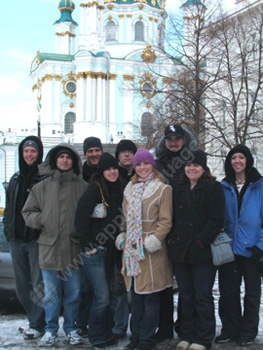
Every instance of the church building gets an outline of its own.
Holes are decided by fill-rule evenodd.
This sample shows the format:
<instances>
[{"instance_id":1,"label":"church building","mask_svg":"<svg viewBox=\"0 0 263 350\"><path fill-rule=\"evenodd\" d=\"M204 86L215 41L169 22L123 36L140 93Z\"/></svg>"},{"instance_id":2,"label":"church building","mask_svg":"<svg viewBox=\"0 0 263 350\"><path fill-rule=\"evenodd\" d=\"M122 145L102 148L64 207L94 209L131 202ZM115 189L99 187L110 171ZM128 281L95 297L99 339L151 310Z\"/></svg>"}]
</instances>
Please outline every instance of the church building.
<instances>
[{"instance_id":1,"label":"church building","mask_svg":"<svg viewBox=\"0 0 263 350\"><path fill-rule=\"evenodd\" d=\"M74 143L81 143L88 136L98 136L105 143L113 142L117 143L120 139L127 138L135 140L142 140L150 126L154 123L154 118L152 105L154 100L159 98L157 92L165 88L167 72L174 68L172 61L163 54L165 23L167 16L165 9L165 0L75 0L59 0L58 7L61 16L55 22L55 52L38 52L31 66L30 74L33 80L33 90L36 101L36 112L39 123L39 134L45 144L52 144L62 141ZM80 8L80 17L77 21L73 16L77 1Z\"/></svg>"}]
</instances>

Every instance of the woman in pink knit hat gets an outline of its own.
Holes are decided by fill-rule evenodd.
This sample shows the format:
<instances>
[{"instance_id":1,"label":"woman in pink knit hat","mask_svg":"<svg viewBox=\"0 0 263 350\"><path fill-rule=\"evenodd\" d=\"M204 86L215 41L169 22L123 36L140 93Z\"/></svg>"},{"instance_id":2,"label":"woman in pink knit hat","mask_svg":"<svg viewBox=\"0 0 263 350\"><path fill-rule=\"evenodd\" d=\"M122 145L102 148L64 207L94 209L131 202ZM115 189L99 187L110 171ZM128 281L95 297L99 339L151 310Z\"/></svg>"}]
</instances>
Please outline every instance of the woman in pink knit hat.
<instances>
[{"instance_id":1,"label":"woman in pink knit hat","mask_svg":"<svg viewBox=\"0 0 263 350\"><path fill-rule=\"evenodd\" d=\"M124 276L127 290L131 290L132 294L132 314L130 343L126 345L125 350L149 350L155 346L155 333L157 329L159 321L159 292L172 285L172 270L168 258L167 249L165 238L170 230L172 223L172 190L170 186L163 183L162 175L156 169L156 165L153 155L145 149L138 149L134 157L133 165L136 173L126 187L124 193L123 209L126 221L121 233L116 240L116 245L118 249L123 249L123 265L122 272Z\"/></svg>"}]
</instances>

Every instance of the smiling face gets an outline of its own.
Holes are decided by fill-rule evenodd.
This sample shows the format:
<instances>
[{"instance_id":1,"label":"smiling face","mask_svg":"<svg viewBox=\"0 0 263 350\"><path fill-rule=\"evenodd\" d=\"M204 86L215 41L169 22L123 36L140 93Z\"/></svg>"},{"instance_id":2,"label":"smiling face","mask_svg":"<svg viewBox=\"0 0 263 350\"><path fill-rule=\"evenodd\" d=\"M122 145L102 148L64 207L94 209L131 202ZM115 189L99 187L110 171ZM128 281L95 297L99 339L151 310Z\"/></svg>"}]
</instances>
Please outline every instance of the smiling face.
<instances>
[{"instance_id":1,"label":"smiling face","mask_svg":"<svg viewBox=\"0 0 263 350\"><path fill-rule=\"evenodd\" d=\"M243 174L245 178L245 171L247 163L247 160L244 154L242 153L234 153L231 158L231 165L236 174L237 175L242 176Z\"/></svg>"},{"instance_id":2,"label":"smiling face","mask_svg":"<svg viewBox=\"0 0 263 350\"><path fill-rule=\"evenodd\" d=\"M99 160L99 159L102 154L102 150L98 147L90 147L86 152L86 157L88 165L92 167L97 167Z\"/></svg>"},{"instance_id":3,"label":"smiling face","mask_svg":"<svg viewBox=\"0 0 263 350\"><path fill-rule=\"evenodd\" d=\"M27 165L31 166L32 165L37 161L38 156L38 152L34 147L28 146L23 149L23 158Z\"/></svg>"},{"instance_id":4,"label":"smiling face","mask_svg":"<svg viewBox=\"0 0 263 350\"><path fill-rule=\"evenodd\" d=\"M185 174L188 178L192 187L196 185L199 179L201 178L205 171L203 167L201 165L193 163L191 163L185 165Z\"/></svg>"},{"instance_id":5,"label":"smiling face","mask_svg":"<svg viewBox=\"0 0 263 350\"><path fill-rule=\"evenodd\" d=\"M59 155L56 160L56 167L61 171L67 171L71 170L73 165L73 161L69 154L65 153L63 153Z\"/></svg>"},{"instance_id":6,"label":"smiling face","mask_svg":"<svg viewBox=\"0 0 263 350\"><path fill-rule=\"evenodd\" d=\"M110 182L116 182L119 176L119 171L118 169L114 167L111 167L103 171L103 175L106 180Z\"/></svg>"},{"instance_id":7,"label":"smiling face","mask_svg":"<svg viewBox=\"0 0 263 350\"><path fill-rule=\"evenodd\" d=\"M165 139L165 144L166 148L172 152L179 152L182 148L185 142L185 139L183 137L175 136L170 136L166 138Z\"/></svg>"},{"instance_id":8,"label":"smiling face","mask_svg":"<svg viewBox=\"0 0 263 350\"><path fill-rule=\"evenodd\" d=\"M144 162L141 162L137 164L135 168L135 173L136 171L137 176L144 180L144 179L148 178L149 175L153 172L153 168L152 164Z\"/></svg>"}]
</instances>

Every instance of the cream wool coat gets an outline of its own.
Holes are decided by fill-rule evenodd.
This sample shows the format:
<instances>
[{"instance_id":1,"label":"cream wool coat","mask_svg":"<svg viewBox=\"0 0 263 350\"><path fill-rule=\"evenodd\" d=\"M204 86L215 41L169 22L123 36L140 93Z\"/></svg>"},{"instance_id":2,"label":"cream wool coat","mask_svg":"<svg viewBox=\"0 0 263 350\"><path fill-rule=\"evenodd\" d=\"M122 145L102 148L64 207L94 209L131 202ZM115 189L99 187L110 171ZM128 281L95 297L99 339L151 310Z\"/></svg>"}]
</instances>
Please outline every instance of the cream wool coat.
<instances>
[{"instance_id":1,"label":"cream wool coat","mask_svg":"<svg viewBox=\"0 0 263 350\"><path fill-rule=\"evenodd\" d=\"M166 236L169 232L172 225L172 188L168 185L166 185L158 179L153 179L148 185L143 193L142 202L142 218L143 240L148 235L154 234L162 243L162 248L156 252L151 254L144 248L145 259L140 261L139 266L141 271L138 276L134 277L134 289L137 294L148 294L166 289L168 287L172 286L172 268L171 263L168 258L167 245L165 240ZM126 219L127 213L128 205L131 200L132 183L130 181L124 190L123 210ZM127 290L130 290L132 279L131 277L126 275L125 265L123 265L122 273L123 273ZM125 232L126 227L123 227Z\"/></svg>"}]
</instances>

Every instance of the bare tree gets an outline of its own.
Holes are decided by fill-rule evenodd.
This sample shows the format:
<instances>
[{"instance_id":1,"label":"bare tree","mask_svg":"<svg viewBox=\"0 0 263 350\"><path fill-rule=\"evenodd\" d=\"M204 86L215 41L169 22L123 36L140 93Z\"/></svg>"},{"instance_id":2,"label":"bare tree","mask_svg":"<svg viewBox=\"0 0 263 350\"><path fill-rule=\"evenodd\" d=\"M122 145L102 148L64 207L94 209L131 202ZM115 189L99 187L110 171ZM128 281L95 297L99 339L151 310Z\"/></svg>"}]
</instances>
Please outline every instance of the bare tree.
<instances>
[{"instance_id":1,"label":"bare tree","mask_svg":"<svg viewBox=\"0 0 263 350\"><path fill-rule=\"evenodd\" d=\"M173 63L173 68L170 64L169 70L163 69L156 70L153 64L148 63L148 71L158 79L162 79L163 83L156 88L156 95L154 99L151 99L151 105L154 110L155 130L155 134L159 134L167 124L176 123L180 123L190 129L194 134L199 143L200 147L205 148L206 142L206 92L215 82L218 77L207 73L207 57L213 49L213 37L207 34L207 25L215 20L215 15L219 7L213 5L213 1L191 1L191 4L184 7L184 19L182 15L169 17L166 33L166 41L165 50L163 49L163 55ZM205 5L206 2L212 4L209 9Z\"/></svg>"},{"instance_id":2,"label":"bare tree","mask_svg":"<svg viewBox=\"0 0 263 350\"><path fill-rule=\"evenodd\" d=\"M256 153L258 143L263 141L262 94L263 71L262 50L263 20L263 7L260 5L256 7L251 7L234 15L223 17L209 29L215 43L213 50L209 58L209 65L208 70L210 73L218 76L217 83L211 86L206 96L206 106L209 113L206 119L207 127L210 131L208 141L215 141L215 134L217 148L229 148L238 143L248 144L252 149Z\"/></svg>"},{"instance_id":3,"label":"bare tree","mask_svg":"<svg viewBox=\"0 0 263 350\"><path fill-rule=\"evenodd\" d=\"M192 5L184 8L184 17L172 16L168 17L169 24L166 31L166 45L162 52L162 56L174 64L167 69L149 61L141 72L137 72L143 82L147 83L147 75L152 75L153 79L162 83L157 83L154 88L154 94L147 97L145 102L150 104L154 122L149 125L144 137L144 141L149 144L153 144L163 133L165 125L173 123L180 123L192 131L199 142L199 146L203 148L211 155L219 159L219 163L214 162L214 167L222 167L221 160L229 149L238 143L248 144L257 157L257 151L262 143L263 124L262 109L262 76L263 72L262 61L263 10L261 1L231 15L224 13L220 7L214 5L215 1L197 1L184 2ZM157 52L161 53L162 47L154 48Z\"/></svg>"}]
</instances>

